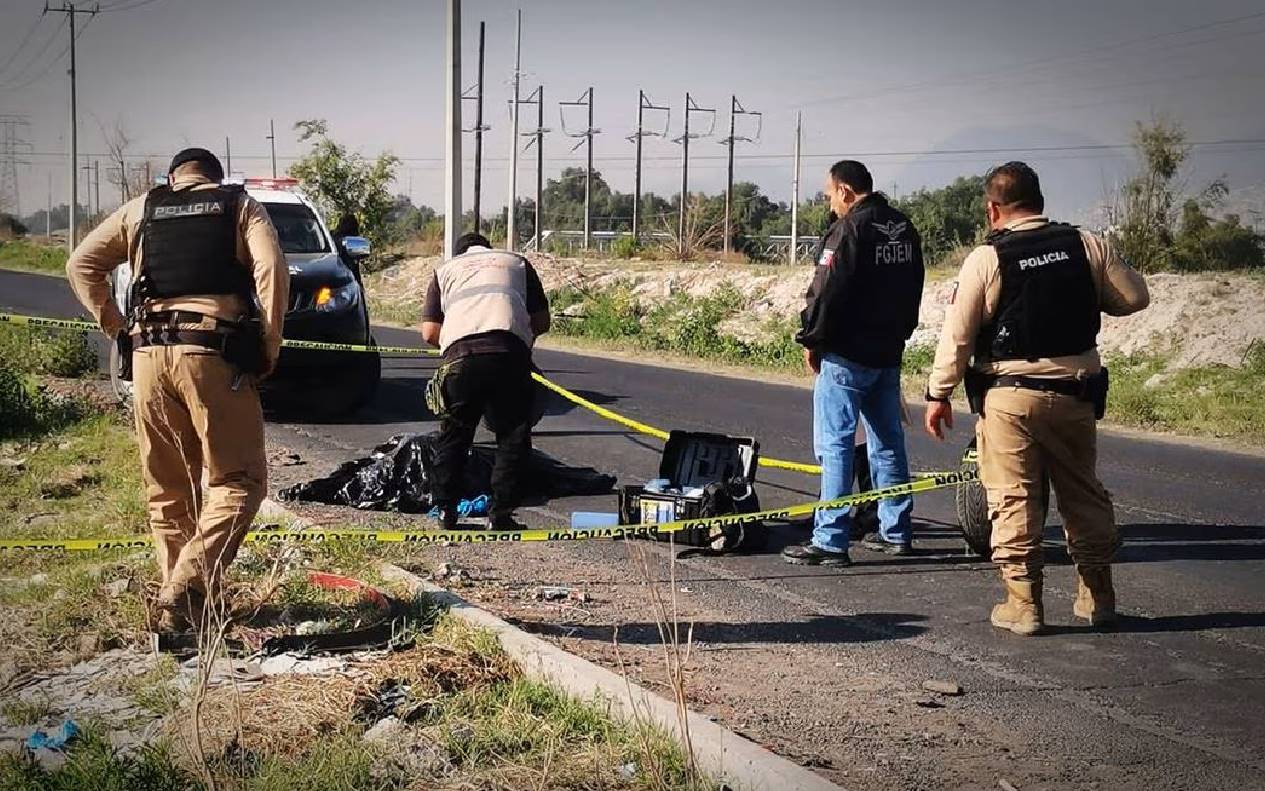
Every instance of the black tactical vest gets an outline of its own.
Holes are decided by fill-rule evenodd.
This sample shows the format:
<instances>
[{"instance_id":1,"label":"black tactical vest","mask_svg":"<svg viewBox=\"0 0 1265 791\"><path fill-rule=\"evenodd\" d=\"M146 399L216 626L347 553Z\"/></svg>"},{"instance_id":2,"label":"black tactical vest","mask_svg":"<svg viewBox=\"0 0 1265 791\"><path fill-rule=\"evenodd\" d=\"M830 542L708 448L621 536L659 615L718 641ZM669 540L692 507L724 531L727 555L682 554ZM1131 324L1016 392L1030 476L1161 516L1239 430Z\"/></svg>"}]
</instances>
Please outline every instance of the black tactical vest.
<instances>
[{"instance_id":1,"label":"black tactical vest","mask_svg":"<svg viewBox=\"0 0 1265 791\"><path fill-rule=\"evenodd\" d=\"M151 190L147 197L144 217L137 235L143 250L140 294L147 300L200 295L253 294L253 281L246 269L237 261L238 207L243 188L237 185L222 185L212 189L187 189L176 191L165 185Z\"/></svg>"},{"instance_id":2,"label":"black tactical vest","mask_svg":"<svg viewBox=\"0 0 1265 791\"><path fill-rule=\"evenodd\" d=\"M977 340L975 354L977 360L1031 360L1083 354L1095 348L1101 323L1099 297L1094 284L1088 256L1079 230L1071 225L1052 223L1038 229L1021 231L1004 231L990 235L988 241L996 250L1000 265L1001 293L993 321L983 328Z\"/></svg>"}]
</instances>

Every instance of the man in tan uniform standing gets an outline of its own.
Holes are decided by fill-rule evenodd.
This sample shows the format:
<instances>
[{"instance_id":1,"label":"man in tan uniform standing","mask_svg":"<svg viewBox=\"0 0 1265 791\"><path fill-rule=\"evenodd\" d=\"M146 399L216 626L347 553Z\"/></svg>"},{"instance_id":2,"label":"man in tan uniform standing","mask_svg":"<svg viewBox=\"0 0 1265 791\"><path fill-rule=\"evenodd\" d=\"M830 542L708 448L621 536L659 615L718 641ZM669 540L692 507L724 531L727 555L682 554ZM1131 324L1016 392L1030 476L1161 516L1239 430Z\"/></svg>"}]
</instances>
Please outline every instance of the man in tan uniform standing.
<instances>
[{"instance_id":1,"label":"man in tan uniform standing","mask_svg":"<svg viewBox=\"0 0 1265 791\"><path fill-rule=\"evenodd\" d=\"M1145 281L1103 238L1046 219L1038 175L1023 162L1011 162L993 169L986 178L985 193L991 235L965 259L941 335L927 391L926 430L943 440L943 426L953 427L949 396L963 377L973 411L981 415L976 427L981 478L987 491L992 531L993 561L999 565L1008 598L992 610L991 624L1026 636L1043 629L1041 535L1044 524L1047 475L1054 488L1079 582L1073 613L1097 626L1115 621L1115 600L1110 564L1119 541L1110 497L1096 477L1096 420L1105 404L1107 381L1096 346L1101 313L1121 317L1144 309L1150 301Z\"/></svg>"},{"instance_id":2,"label":"man in tan uniform standing","mask_svg":"<svg viewBox=\"0 0 1265 791\"><path fill-rule=\"evenodd\" d=\"M217 595L222 574L233 559L266 491L262 411L255 380L270 373L278 357L289 288L288 270L276 232L264 208L238 186L220 185L224 173L216 157L205 149L185 149L172 160L167 184L123 205L85 238L66 263L69 280L79 300L92 312L105 334L119 342L124 365L132 363L136 424L148 500L149 522L155 541L162 582L157 602L159 631L180 631L198 623L203 613L219 606ZM123 317L111 294L109 273L130 259L135 279L130 320Z\"/></svg>"}]
</instances>

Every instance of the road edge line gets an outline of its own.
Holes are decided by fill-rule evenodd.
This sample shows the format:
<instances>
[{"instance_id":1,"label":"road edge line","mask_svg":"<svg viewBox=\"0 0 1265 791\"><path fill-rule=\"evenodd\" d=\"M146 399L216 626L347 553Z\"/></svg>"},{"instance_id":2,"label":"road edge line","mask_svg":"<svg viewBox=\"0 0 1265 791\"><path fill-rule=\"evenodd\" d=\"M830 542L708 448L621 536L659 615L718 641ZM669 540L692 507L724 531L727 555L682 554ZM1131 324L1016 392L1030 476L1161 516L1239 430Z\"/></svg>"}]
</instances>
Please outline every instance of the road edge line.
<instances>
[{"instance_id":1,"label":"road edge line","mask_svg":"<svg viewBox=\"0 0 1265 791\"><path fill-rule=\"evenodd\" d=\"M570 653L545 640L516 627L449 590L429 582L393 564L384 562L380 568L385 580L406 585L415 592L424 592L463 621L494 634L507 654L518 663L528 676L546 682L580 700L601 699L620 719L644 719L673 736L687 750L676 704L601 666ZM780 791L785 788L807 791L842 791L841 787L693 711L687 711L688 727L695 757L703 773L747 791Z\"/></svg>"}]
</instances>

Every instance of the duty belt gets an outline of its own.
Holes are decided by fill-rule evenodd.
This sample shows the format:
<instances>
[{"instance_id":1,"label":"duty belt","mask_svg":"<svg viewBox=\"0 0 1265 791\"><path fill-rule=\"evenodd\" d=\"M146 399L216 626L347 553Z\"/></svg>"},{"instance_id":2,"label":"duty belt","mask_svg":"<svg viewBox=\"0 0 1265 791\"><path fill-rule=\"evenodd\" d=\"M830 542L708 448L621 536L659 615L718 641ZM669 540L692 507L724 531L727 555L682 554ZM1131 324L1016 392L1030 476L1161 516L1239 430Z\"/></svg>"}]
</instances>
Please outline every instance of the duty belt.
<instances>
[{"instance_id":1,"label":"duty belt","mask_svg":"<svg viewBox=\"0 0 1265 791\"><path fill-rule=\"evenodd\" d=\"M1085 393L1085 384L1082 380L1070 379L1058 379L1022 376L1008 376L1004 375L995 377L990 388L1012 387L1071 396L1080 397Z\"/></svg>"},{"instance_id":2,"label":"duty belt","mask_svg":"<svg viewBox=\"0 0 1265 791\"><path fill-rule=\"evenodd\" d=\"M152 346L193 345L223 351L226 339L226 333L206 330L184 330L164 325L148 325L142 324L135 336L133 347L137 349Z\"/></svg>"}]
</instances>

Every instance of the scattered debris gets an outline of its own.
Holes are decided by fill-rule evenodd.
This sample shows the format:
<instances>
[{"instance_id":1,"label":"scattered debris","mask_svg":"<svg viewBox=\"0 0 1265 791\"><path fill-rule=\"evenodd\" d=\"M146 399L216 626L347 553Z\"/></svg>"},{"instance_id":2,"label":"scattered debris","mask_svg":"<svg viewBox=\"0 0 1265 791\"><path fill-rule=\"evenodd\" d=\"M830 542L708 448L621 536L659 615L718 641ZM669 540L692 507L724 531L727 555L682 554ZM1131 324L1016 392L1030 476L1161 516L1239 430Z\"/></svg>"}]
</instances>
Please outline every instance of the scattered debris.
<instances>
[{"instance_id":1,"label":"scattered debris","mask_svg":"<svg viewBox=\"0 0 1265 791\"><path fill-rule=\"evenodd\" d=\"M933 698L925 698L921 699L918 699L914 701L916 705L922 708L933 709L937 709L944 708L944 704Z\"/></svg>"},{"instance_id":2,"label":"scattered debris","mask_svg":"<svg viewBox=\"0 0 1265 791\"><path fill-rule=\"evenodd\" d=\"M682 586L678 592L687 594L692 593L692 589L687 586Z\"/></svg>"},{"instance_id":3,"label":"scattered debris","mask_svg":"<svg viewBox=\"0 0 1265 791\"><path fill-rule=\"evenodd\" d=\"M395 716L388 716L376 723L364 733L363 739L368 742L374 742L394 747L398 745L407 728L404 722Z\"/></svg>"},{"instance_id":4,"label":"scattered debris","mask_svg":"<svg viewBox=\"0 0 1265 791\"><path fill-rule=\"evenodd\" d=\"M8 468L17 471L25 471L26 459L22 458L0 458L0 467Z\"/></svg>"},{"instance_id":5,"label":"scattered debris","mask_svg":"<svg viewBox=\"0 0 1265 791\"><path fill-rule=\"evenodd\" d=\"M434 575L434 579L438 581L461 582L469 582L474 579L465 568L452 563L441 563Z\"/></svg>"},{"instance_id":6,"label":"scattered debris","mask_svg":"<svg viewBox=\"0 0 1265 791\"><path fill-rule=\"evenodd\" d=\"M963 694L963 689L959 683L952 681L929 679L922 683L922 689L927 691L949 696L957 696Z\"/></svg>"},{"instance_id":7,"label":"scattered debris","mask_svg":"<svg viewBox=\"0 0 1265 791\"><path fill-rule=\"evenodd\" d=\"M111 598L117 598L127 593L131 585L131 580L128 578L120 578L104 585L104 590L107 596Z\"/></svg>"},{"instance_id":8,"label":"scattered debris","mask_svg":"<svg viewBox=\"0 0 1265 791\"><path fill-rule=\"evenodd\" d=\"M618 774L620 779L630 782L636 778L638 770L637 764L633 762L629 762L621 765L618 769Z\"/></svg>"},{"instance_id":9,"label":"scattered debris","mask_svg":"<svg viewBox=\"0 0 1265 791\"><path fill-rule=\"evenodd\" d=\"M1005 791L1019 791L1016 787L1004 778L999 778L999 787Z\"/></svg>"},{"instance_id":10,"label":"scattered debris","mask_svg":"<svg viewBox=\"0 0 1265 791\"><path fill-rule=\"evenodd\" d=\"M344 672L347 667L347 662L341 658L329 656L321 656L309 657L294 653L283 653L262 660L258 665L260 673L265 676L288 674L317 675L331 675Z\"/></svg>"},{"instance_id":11,"label":"scattered debris","mask_svg":"<svg viewBox=\"0 0 1265 791\"><path fill-rule=\"evenodd\" d=\"M60 729L55 733L50 735L43 730L36 730L26 740L26 748L34 752L43 749L62 751L81 734L81 730L71 718L63 721Z\"/></svg>"},{"instance_id":12,"label":"scattered debris","mask_svg":"<svg viewBox=\"0 0 1265 791\"><path fill-rule=\"evenodd\" d=\"M78 464L60 469L52 474L40 487L41 494L44 499L61 499L71 497L80 493L84 486L99 480L99 474L86 465Z\"/></svg>"},{"instance_id":13,"label":"scattered debris","mask_svg":"<svg viewBox=\"0 0 1265 791\"><path fill-rule=\"evenodd\" d=\"M572 590L564 586L544 586L539 589L537 593L538 598L545 601L551 601L564 600L570 597Z\"/></svg>"}]
</instances>

